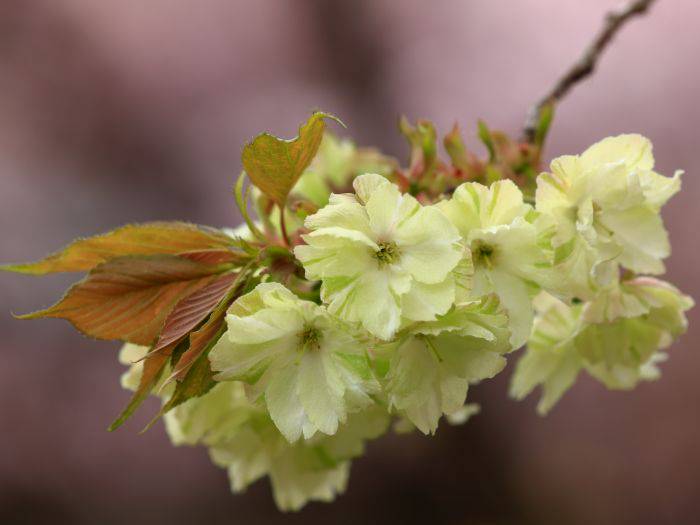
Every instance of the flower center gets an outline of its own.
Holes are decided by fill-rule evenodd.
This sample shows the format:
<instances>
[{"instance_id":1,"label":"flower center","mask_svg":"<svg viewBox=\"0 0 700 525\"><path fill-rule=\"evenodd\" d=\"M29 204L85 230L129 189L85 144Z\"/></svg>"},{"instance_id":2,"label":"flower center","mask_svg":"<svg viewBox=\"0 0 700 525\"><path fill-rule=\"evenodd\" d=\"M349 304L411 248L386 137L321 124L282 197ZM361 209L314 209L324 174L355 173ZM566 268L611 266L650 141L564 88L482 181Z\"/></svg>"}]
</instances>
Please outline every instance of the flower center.
<instances>
[{"instance_id":1,"label":"flower center","mask_svg":"<svg viewBox=\"0 0 700 525\"><path fill-rule=\"evenodd\" d=\"M492 267L495 247L478 239L472 243L471 252L472 250L472 257L475 265L483 265L488 267Z\"/></svg>"},{"instance_id":2,"label":"flower center","mask_svg":"<svg viewBox=\"0 0 700 525\"><path fill-rule=\"evenodd\" d=\"M396 262L399 258L399 250L396 243L390 241L386 242L382 242L378 243L379 249L375 252L374 256L378 261L380 266L382 266Z\"/></svg>"},{"instance_id":3,"label":"flower center","mask_svg":"<svg viewBox=\"0 0 700 525\"><path fill-rule=\"evenodd\" d=\"M299 347L300 351L309 350L318 350L320 347L321 333L318 329L312 326L308 325L298 334L299 340Z\"/></svg>"}]
</instances>

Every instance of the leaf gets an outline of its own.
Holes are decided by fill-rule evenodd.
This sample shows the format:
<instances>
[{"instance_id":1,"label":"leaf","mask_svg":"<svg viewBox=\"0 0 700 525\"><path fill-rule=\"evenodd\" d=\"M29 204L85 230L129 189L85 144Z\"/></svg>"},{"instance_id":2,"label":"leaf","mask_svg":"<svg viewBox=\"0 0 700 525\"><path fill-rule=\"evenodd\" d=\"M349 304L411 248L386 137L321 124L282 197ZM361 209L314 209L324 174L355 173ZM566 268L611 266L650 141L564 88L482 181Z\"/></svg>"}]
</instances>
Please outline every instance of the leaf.
<instances>
[{"instance_id":1,"label":"leaf","mask_svg":"<svg viewBox=\"0 0 700 525\"><path fill-rule=\"evenodd\" d=\"M187 351L181 357L175 366L175 370L171 376L180 379L184 378L187 371L192 365L206 349L211 341L224 331L224 326L226 306L213 312L208 320L201 328L190 335L190 345Z\"/></svg>"},{"instance_id":2,"label":"leaf","mask_svg":"<svg viewBox=\"0 0 700 525\"><path fill-rule=\"evenodd\" d=\"M188 369L199 357L202 353L208 349L212 339L217 340L223 328L226 312L233 301L240 293L241 284L245 283L248 273L248 267L240 271L227 289L225 294L211 314L208 320L196 331L191 333L189 339L189 347L174 366L174 371L168 381L174 378L183 379Z\"/></svg>"},{"instance_id":3,"label":"leaf","mask_svg":"<svg viewBox=\"0 0 700 525\"><path fill-rule=\"evenodd\" d=\"M444 138L444 146L454 166L463 172L470 173L471 169L471 160L462 139L459 127L456 123L452 129Z\"/></svg>"},{"instance_id":4,"label":"leaf","mask_svg":"<svg viewBox=\"0 0 700 525\"><path fill-rule=\"evenodd\" d=\"M135 411L143 402L157 384L161 377L175 346L174 344L162 349L159 352L152 354L144 361L143 369L139 385L137 389L134 393L127 406L112 424L108 427L108 431L112 432L121 426Z\"/></svg>"},{"instance_id":5,"label":"leaf","mask_svg":"<svg viewBox=\"0 0 700 525\"><path fill-rule=\"evenodd\" d=\"M487 149L489 154L489 162L494 162L496 157L496 152L494 143L492 135L490 130L484 121L480 120L478 122L478 135L480 139Z\"/></svg>"},{"instance_id":6,"label":"leaf","mask_svg":"<svg viewBox=\"0 0 700 525\"><path fill-rule=\"evenodd\" d=\"M192 398L199 397L207 393L216 385L208 358L208 353L224 332L223 326L220 326L218 332L214 338L209 340L203 352L199 355L188 369L186 375L182 380L177 382L173 393L169 400L163 405L158 413L141 432L144 432L151 428L158 420L161 417L170 410Z\"/></svg>"},{"instance_id":7,"label":"leaf","mask_svg":"<svg viewBox=\"0 0 700 525\"><path fill-rule=\"evenodd\" d=\"M221 264L230 263L239 264L250 259L250 254L242 250L235 250L227 249L225 250L203 250L180 253L178 255L189 260L205 264Z\"/></svg>"},{"instance_id":8,"label":"leaf","mask_svg":"<svg viewBox=\"0 0 700 525\"><path fill-rule=\"evenodd\" d=\"M88 271L102 263L120 256L135 255L175 254L186 252L215 249L222 250L233 245L235 241L224 233L217 230L182 222L155 222L151 223L128 225L105 234L83 239L78 239L61 251L51 255L39 262L0 266L0 270L37 275L58 272L71 272Z\"/></svg>"},{"instance_id":9,"label":"leaf","mask_svg":"<svg viewBox=\"0 0 700 525\"><path fill-rule=\"evenodd\" d=\"M82 333L100 339L114 339L149 346L156 340L167 317L178 302L217 279L217 274L222 272L222 265L207 265L174 255L157 255L153 256L135 256L118 258L102 264L93 269L85 279L74 285L58 303L48 309L18 317L24 319L51 317L67 319Z\"/></svg>"},{"instance_id":10,"label":"leaf","mask_svg":"<svg viewBox=\"0 0 700 525\"><path fill-rule=\"evenodd\" d=\"M216 383L213 378L214 373L211 369L208 357L209 350L214 346L225 330L223 323L219 325L217 330L213 331L213 336L208 339L204 347L197 357L186 370L186 373L182 380L177 382L173 395L163 408L162 414L193 397L198 397L208 392L211 388ZM184 359L187 352L183 356Z\"/></svg>"},{"instance_id":11,"label":"leaf","mask_svg":"<svg viewBox=\"0 0 700 525\"><path fill-rule=\"evenodd\" d=\"M399 130L405 136L409 143L411 149L410 154L410 171L413 176L416 176L427 173L433 170L437 162L437 134L433 123L427 120L421 119L418 120L415 127L410 124L406 117L402 117L399 122Z\"/></svg>"},{"instance_id":12,"label":"leaf","mask_svg":"<svg viewBox=\"0 0 700 525\"><path fill-rule=\"evenodd\" d=\"M155 352L179 340L185 336L204 320L221 301L227 293L236 279L237 273L227 273L218 277L205 286L178 302L166 320L158 340L152 352Z\"/></svg>"},{"instance_id":13,"label":"leaf","mask_svg":"<svg viewBox=\"0 0 700 525\"><path fill-rule=\"evenodd\" d=\"M554 115L554 104L550 103L543 106L540 110L539 118L535 132L534 142L540 149L544 143Z\"/></svg>"},{"instance_id":14,"label":"leaf","mask_svg":"<svg viewBox=\"0 0 700 525\"><path fill-rule=\"evenodd\" d=\"M259 135L250 143L245 146L242 155L242 164L248 176L255 185L272 200L279 205L283 206L289 193L316 154L321 142L325 128L324 118L331 118L342 124L340 120L333 116L322 112L315 112L304 125L300 127L298 136L290 140L285 140L266 133Z\"/></svg>"}]
</instances>

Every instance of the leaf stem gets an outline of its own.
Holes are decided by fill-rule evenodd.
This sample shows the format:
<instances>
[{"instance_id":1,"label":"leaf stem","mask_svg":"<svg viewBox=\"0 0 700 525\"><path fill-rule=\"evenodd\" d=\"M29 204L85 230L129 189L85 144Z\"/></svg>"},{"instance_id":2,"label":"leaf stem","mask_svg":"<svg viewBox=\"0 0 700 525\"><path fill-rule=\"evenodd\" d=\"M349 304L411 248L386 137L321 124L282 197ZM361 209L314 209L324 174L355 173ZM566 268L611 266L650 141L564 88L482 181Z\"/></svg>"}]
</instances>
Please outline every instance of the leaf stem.
<instances>
[{"instance_id":1,"label":"leaf stem","mask_svg":"<svg viewBox=\"0 0 700 525\"><path fill-rule=\"evenodd\" d=\"M258 229L253 221L249 216L247 203L250 186L246 187L245 193L243 189L246 176L245 171L242 171L239 176L234 189L234 197L240 212L250 231L258 240L265 241L266 239L264 234Z\"/></svg>"},{"instance_id":2,"label":"leaf stem","mask_svg":"<svg viewBox=\"0 0 700 525\"><path fill-rule=\"evenodd\" d=\"M280 214L280 227L284 243L286 247L290 247L291 245L286 226L285 209L286 207L280 204L279 206Z\"/></svg>"}]
</instances>

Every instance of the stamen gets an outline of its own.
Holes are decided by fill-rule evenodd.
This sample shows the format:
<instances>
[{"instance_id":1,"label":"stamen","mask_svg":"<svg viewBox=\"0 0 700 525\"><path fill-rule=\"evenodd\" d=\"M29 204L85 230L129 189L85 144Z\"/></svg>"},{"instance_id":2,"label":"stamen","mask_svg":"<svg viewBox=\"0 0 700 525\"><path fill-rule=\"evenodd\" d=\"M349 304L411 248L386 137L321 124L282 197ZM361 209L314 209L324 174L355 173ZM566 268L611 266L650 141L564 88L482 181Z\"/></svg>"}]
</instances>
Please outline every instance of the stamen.
<instances>
[{"instance_id":1,"label":"stamen","mask_svg":"<svg viewBox=\"0 0 700 525\"><path fill-rule=\"evenodd\" d=\"M379 249L375 252L374 256L378 261L380 266L382 266L396 262L399 258L400 254L396 243L388 241L390 242L382 242L378 243Z\"/></svg>"},{"instance_id":2,"label":"stamen","mask_svg":"<svg viewBox=\"0 0 700 525\"><path fill-rule=\"evenodd\" d=\"M303 351L307 349L310 350L318 350L320 347L321 332L316 328L312 326L307 325L302 332L299 333L299 350Z\"/></svg>"},{"instance_id":3,"label":"stamen","mask_svg":"<svg viewBox=\"0 0 700 525\"><path fill-rule=\"evenodd\" d=\"M471 252L472 250L472 258L475 265L481 264L490 268L492 264L495 250L493 246L478 239L472 243Z\"/></svg>"}]
</instances>

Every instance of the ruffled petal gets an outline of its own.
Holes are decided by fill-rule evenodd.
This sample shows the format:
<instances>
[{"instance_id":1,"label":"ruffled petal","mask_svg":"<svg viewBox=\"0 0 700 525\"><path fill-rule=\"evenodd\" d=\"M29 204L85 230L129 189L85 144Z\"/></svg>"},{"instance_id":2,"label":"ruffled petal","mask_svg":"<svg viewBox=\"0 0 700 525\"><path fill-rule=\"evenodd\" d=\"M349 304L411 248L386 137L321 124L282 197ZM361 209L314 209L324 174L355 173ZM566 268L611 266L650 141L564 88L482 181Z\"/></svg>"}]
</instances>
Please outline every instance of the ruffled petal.
<instances>
[{"instance_id":1,"label":"ruffled petal","mask_svg":"<svg viewBox=\"0 0 700 525\"><path fill-rule=\"evenodd\" d=\"M377 174L370 173L366 174L360 175L353 180L353 187L360 203L366 204L374 193L380 188L386 185L390 185L390 182L384 177Z\"/></svg>"},{"instance_id":2,"label":"ruffled petal","mask_svg":"<svg viewBox=\"0 0 700 525\"><path fill-rule=\"evenodd\" d=\"M639 206L622 211L607 211L599 215L600 223L612 232L614 241L623 248L619 260L622 265L636 272L658 274L665 272L662 260L670 255L670 245L667 234L660 216L652 210L646 207Z\"/></svg>"},{"instance_id":3,"label":"ruffled petal","mask_svg":"<svg viewBox=\"0 0 700 525\"><path fill-rule=\"evenodd\" d=\"M647 138L637 134L625 134L606 138L589 147L581 156L581 162L585 170L594 169L603 164L623 162L629 169L652 170L654 166L654 160L651 142Z\"/></svg>"},{"instance_id":4,"label":"ruffled petal","mask_svg":"<svg viewBox=\"0 0 700 525\"><path fill-rule=\"evenodd\" d=\"M395 237L400 253L400 265L413 276L415 280L424 283L433 284L441 282L451 272L461 259L463 255L462 250L458 243L460 237L458 232L443 213L435 207L423 207L406 220L401 222Z\"/></svg>"},{"instance_id":5,"label":"ruffled petal","mask_svg":"<svg viewBox=\"0 0 700 525\"><path fill-rule=\"evenodd\" d=\"M453 304L455 299L455 285L454 280L450 275L444 281L436 284L425 284L418 282L413 283L408 293L402 296L401 308L403 316L414 321L430 321L435 320L436 316L444 314L448 311Z\"/></svg>"},{"instance_id":6,"label":"ruffled petal","mask_svg":"<svg viewBox=\"0 0 700 525\"><path fill-rule=\"evenodd\" d=\"M360 322L372 334L384 340L391 339L399 327L401 314L400 303L400 298L392 288L392 282L390 274L380 271L372 271L350 278L338 278L325 280L322 287L322 299L329 303L328 308L330 312L346 320L353 322Z\"/></svg>"}]
</instances>

